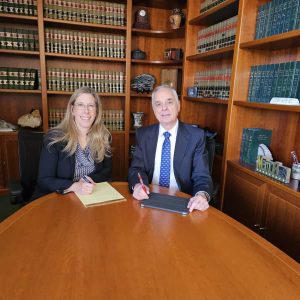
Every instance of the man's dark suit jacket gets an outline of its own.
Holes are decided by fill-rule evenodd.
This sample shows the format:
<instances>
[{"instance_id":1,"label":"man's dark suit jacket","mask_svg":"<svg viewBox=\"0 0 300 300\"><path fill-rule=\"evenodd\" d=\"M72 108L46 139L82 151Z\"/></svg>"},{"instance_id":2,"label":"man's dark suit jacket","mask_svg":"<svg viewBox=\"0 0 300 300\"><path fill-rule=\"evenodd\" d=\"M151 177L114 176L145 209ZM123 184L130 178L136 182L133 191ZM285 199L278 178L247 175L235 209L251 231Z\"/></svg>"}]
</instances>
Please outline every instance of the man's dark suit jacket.
<instances>
[{"instance_id":1,"label":"man's dark suit jacket","mask_svg":"<svg viewBox=\"0 0 300 300\"><path fill-rule=\"evenodd\" d=\"M47 134L44 140L40 158L39 169L36 189L32 198L35 199L49 193L56 191L62 191L68 188L73 184L73 180L75 169L75 154L70 156L62 150L64 146L62 143L57 143L53 145L48 149L48 145L50 141L49 134ZM101 182L111 180L112 166L112 157L105 157L103 161L99 163L95 163L95 171L88 175L96 182Z\"/></svg>"},{"instance_id":2,"label":"man's dark suit jacket","mask_svg":"<svg viewBox=\"0 0 300 300\"><path fill-rule=\"evenodd\" d=\"M205 145L205 136L203 130L184 123L179 122L175 148L173 166L175 178L180 191L190 194L194 196L199 191L204 191L211 195L213 186L211 177L209 172L208 161L208 154ZM140 173L145 184L147 185L152 182L154 170L154 163L157 143L159 130L159 124L155 124L137 129L136 134L136 145L131 165L129 169L128 181L130 190L139 182L137 173Z\"/></svg>"}]
</instances>

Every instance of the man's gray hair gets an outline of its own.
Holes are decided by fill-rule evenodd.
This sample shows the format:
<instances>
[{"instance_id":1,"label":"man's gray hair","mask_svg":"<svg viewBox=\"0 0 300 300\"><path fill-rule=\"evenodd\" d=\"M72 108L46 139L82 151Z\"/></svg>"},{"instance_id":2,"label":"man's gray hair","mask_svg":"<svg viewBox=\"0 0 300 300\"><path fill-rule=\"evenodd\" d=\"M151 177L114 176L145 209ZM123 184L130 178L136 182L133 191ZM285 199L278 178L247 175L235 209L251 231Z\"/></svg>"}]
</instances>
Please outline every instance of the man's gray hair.
<instances>
[{"instance_id":1,"label":"man's gray hair","mask_svg":"<svg viewBox=\"0 0 300 300\"><path fill-rule=\"evenodd\" d=\"M155 96L158 91L162 89L167 89L172 92L173 95L176 102L179 103L179 100L176 90L167 85L162 85L158 86L153 90L152 95L152 107L153 105L155 100Z\"/></svg>"}]
</instances>

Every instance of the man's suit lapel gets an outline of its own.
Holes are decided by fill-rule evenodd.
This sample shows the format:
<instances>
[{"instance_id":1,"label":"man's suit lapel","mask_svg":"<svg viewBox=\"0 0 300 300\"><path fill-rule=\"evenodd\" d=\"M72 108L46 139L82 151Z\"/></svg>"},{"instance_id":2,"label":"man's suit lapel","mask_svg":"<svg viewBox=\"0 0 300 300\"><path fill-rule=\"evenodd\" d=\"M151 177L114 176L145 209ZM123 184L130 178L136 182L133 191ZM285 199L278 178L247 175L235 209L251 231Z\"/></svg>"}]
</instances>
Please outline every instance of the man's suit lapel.
<instances>
[{"instance_id":1,"label":"man's suit lapel","mask_svg":"<svg viewBox=\"0 0 300 300\"><path fill-rule=\"evenodd\" d=\"M177 135L175 148L174 155L173 165L175 178L177 182L179 188L180 188L179 179L178 181L180 167L182 162L185 155L188 144L188 133L181 122L179 122L179 125Z\"/></svg>"},{"instance_id":2,"label":"man's suit lapel","mask_svg":"<svg viewBox=\"0 0 300 300\"><path fill-rule=\"evenodd\" d=\"M159 125L157 125L150 128L150 129L145 136L147 148L146 149L149 166L148 165L149 171L149 177L152 181L153 176L154 168L155 155L156 151L158 136L159 129Z\"/></svg>"}]
</instances>

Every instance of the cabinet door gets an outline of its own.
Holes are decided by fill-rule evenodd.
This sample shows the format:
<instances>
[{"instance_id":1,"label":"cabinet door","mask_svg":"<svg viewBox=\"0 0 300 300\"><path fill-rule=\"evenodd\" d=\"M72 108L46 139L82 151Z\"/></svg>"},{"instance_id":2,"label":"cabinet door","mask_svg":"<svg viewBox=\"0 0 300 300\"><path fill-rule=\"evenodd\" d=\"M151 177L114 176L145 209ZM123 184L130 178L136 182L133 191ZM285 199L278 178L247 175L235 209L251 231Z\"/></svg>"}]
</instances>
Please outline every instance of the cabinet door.
<instances>
[{"instance_id":1,"label":"cabinet door","mask_svg":"<svg viewBox=\"0 0 300 300\"><path fill-rule=\"evenodd\" d=\"M248 227L253 230L258 231L261 226L261 220L262 216L264 199L265 189L265 184L261 181L248 175L241 171L230 166L228 168L228 174L225 187L224 203L223 210L224 212Z\"/></svg>"},{"instance_id":2,"label":"cabinet door","mask_svg":"<svg viewBox=\"0 0 300 300\"><path fill-rule=\"evenodd\" d=\"M18 148L18 144L17 137L16 133L13 133L9 134L3 134L0 138L0 143L1 143L0 147L1 164L2 168L1 169L0 184L0 188L5 188L7 185L8 181L13 180L18 180L19 178L19 169Z\"/></svg>"},{"instance_id":3,"label":"cabinet door","mask_svg":"<svg viewBox=\"0 0 300 300\"><path fill-rule=\"evenodd\" d=\"M278 189L272 187L267 195L267 200L265 221L263 235L265 238L299 262L300 262L300 206L299 199Z\"/></svg>"}]
</instances>

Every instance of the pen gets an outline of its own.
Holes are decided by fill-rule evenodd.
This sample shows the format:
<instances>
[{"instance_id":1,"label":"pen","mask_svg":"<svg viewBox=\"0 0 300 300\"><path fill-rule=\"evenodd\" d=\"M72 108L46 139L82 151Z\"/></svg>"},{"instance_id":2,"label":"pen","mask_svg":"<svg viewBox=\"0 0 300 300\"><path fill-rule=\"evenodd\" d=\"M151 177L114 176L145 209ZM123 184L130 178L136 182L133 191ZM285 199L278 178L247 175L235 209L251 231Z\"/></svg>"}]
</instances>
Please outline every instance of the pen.
<instances>
[{"instance_id":1,"label":"pen","mask_svg":"<svg viewBox=\"0 0 300 300\"><path fill-rule=\"evenodd\" d=\"M141 176L139 172L138 174L138 178L140 183L141 184L143 189L146 194L147 194L147 192L146 188L144 184Z\"/></svg>"},{"instance_id":2,"label":"pen","mask_svg":"<svg viewBox=\"0 0 300 300\"><path fill-rule=\"evenodd\" d=\"M85 182L90 183L92 183L87 177L85 174L82 178Z\"/></svg>"}]
</instances>

